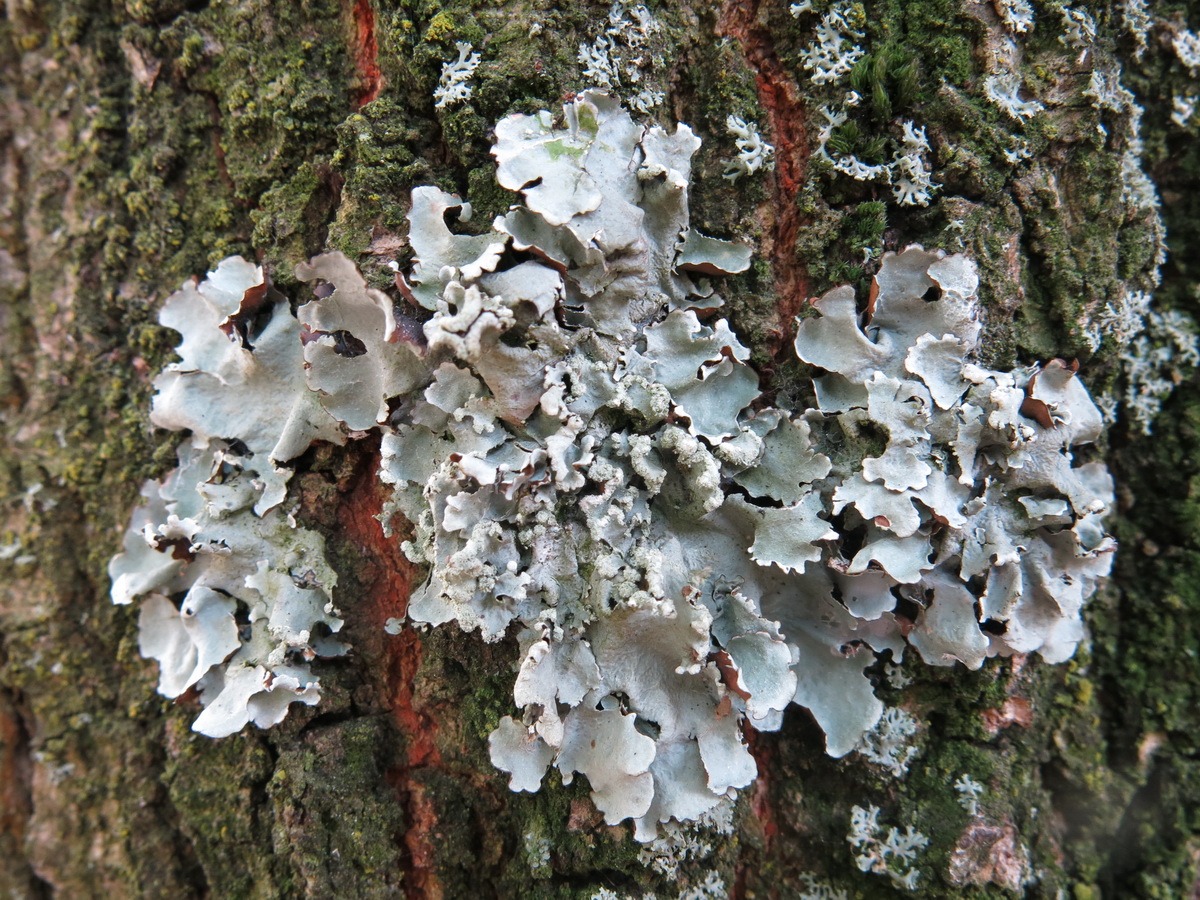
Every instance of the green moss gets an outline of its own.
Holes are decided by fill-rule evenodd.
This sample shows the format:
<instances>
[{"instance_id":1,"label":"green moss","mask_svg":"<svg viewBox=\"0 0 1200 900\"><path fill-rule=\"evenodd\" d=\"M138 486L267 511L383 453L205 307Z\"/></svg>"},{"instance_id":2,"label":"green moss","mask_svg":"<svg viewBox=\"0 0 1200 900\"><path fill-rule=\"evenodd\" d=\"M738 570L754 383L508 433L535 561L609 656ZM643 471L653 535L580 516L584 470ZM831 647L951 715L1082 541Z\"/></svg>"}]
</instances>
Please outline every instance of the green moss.
<instances>
[{"instance_id":1,"label":"green moss","mask_svg":"<svg viewBox=\"0 0 1200 900\"><path fill-rule=\"evenodd\" d=\"M453 15L444 11L438 13L431 19L423 37L423 41L434 43L445 43L455 35L455 19Z\"/></svg>"},{"instance_id":2,"label":"green moss","mask_svg":"<svg viewBox=\"0 0 1200 900\"><path fill-rule=\"evenodd\" d=\"M188 715L181 709L167 726L176 742L177 751L165 766L164 780L171 802L179 814L204 871L210 889L232 898L281 898L289 895L290 879L277 856L260 852L271 843L270 824L255 813L274 769L270 752L262 738L255 735L216 742L188 732Z\"/></svg>"},{"instance_id":3,"label":"green moss","mask_svg":"<svg viewBox=\"0 0 1200 900\"><path fill-rule=\"evenodd\" d=\"M292 177L284 182L278 182L262 194L259 207L250 213L254 228L251 242L258 247L271 248L265 253L264 262L269 268L284 275L284 282L290 281L291 262L315 255L322 250L328 221L338 198L335 175L327 159L318 158L303 163Z\"/></svg>"},{"instance_id":4,"label":"green moss","mask_svg":"<svg viewBox=\"0 0 1200 900\"><path fill-rule=\"evenodd\" d=\"M381 718L361 717L322 728L309 728L299 740L289 742L280 753L268 791L276 810L273 843L289 857L293 868L304 880L308 891L327 896L344 895L369 898L395 896L402 879L403 859L394 837L404 827L403 819L387 780L388 767L396 763L390 754L392 730Z\"/></svg>"}]
</instances>

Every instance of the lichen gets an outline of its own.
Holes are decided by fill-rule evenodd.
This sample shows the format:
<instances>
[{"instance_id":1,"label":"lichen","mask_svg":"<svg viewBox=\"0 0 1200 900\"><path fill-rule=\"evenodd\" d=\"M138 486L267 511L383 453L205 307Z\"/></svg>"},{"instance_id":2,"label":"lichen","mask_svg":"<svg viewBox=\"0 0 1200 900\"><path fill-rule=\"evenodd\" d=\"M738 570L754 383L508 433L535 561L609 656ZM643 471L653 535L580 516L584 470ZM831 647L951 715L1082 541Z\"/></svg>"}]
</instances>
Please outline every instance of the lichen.
<instances>
[{"instance_id":1,"label":"lichen","mask_svg":"<svg viewBox=\"0 0 1200 900\"><path fill-rule=\"evenodd\" d=\"M665 97L664 91L654 85L660 80L664 61L657 38L662 29L660 24L646 6L634 0L614 0L608 12L606 28L591 42L580 43L577 58L583 68L582 75L588 84L621 95L631 109L647 115L661 105Z\"/></svg>"},{"instance_id":2,"label":"lichen","mask_svg":"<svg viewBox=\"0 0 1200 900\"><path fill-rule=\"evenodd\" d=\"M726 130L734 136L738 154L727 167L723 177L733 182L744 175L752 175L760 170L767 171L773 168L774 147L763 140L756 125L747 122L738 116L730 115L726 121Z\"/></svg>"},{"instance_id":3,"label":"lichen","mask_svg":"<svg viewBox=\"0 0 1200 900\"><path fill-rule=\"evenodd\" d=\"M589 91L566 105L564 128L547 113L511 116L496 125L497 181L524 198L482 235L456 234L447 222L469 217L469 205L433 187L414 190L409 218L413 268L396 283L412 307L401 313L340 254L323 254L295 272L314 292L293 315L248 262L228 260L199 288L184 287L164 308L163 321L183 329L182 360L161 377L154 413L161 425L193 431L176 473L154 486L113 569L115 600L143 598L143 648L161 660L167 690L199 683L206 708L196 726L215 734L279 719L292 699L316 702L315 681L297 658L340 649L320 635L339 628L321 546L280 512L291 461L315 439L341 441L378 428L383 434L380 477L395 491L385 517L402 514L414 527L403 550L430 573L409 601L407 620L422 627L455 623L491 642L515 635L522 655L512 697L521 714L501 718L488 742L513 791L536 791L552 765L566 782L586 774L595 804L610 824L633 818L639 840L652 841L663 823L692 821L710 813L756 777L744 734L777 729L789 704L805 706L825 732L827 753L839 757L860 746L893 771L903 771L911 754L898 743L916 728L896 710L875 739L866 738L884 712L864 671L882 653L897 661L910 644L929 665L980 667L988 656L1038 651L1050 662L1068 658L1081 638L1080 608L1112 560L1103 519L1112 503L1111 481L1101 463L1074 465L1071 451L1100 437L1100 417L1072 368L1059 360L1006 373L979 366L978 275L970 259L913 247L883 256L864 315L850 286L828 291L797 324L796 356L823 372L812 380L818 407L805 411L764 404L747 349L716 311L723 302L709 279L748 268L748 249L695 232L689 222L690 159L700 144L688 127L638 126L610 95ZM245 390L271 401L247 410Z\"/></svg>"},{"instance_id":4,"label":"lichen","mask_svg":"<svg viewBox=\"0 0 1200 900\"><path fill-rule=\"evenodd\" d=\"M468 82L480 63L481 55L473 50L473 45L459 40L455 46L458 57L443 64L438 86L434 90L435 107L444 108L467 100L472 96L473 88Z\"/></svg>"},{"instance_id":5,"label":"lichen","mask_svg":"<svg viewBox=\"0 0 1200 900\"><path fill-rule=\"evenodd\" d=\"M881 810L872 804L866 808L854 806L852 810L851 827L847 840L856 852L855 863L861 871L888 876L897 885L908 890L915 890L920 876L920 871L915 864L918 856L929 844L928 838L910 825L903 831L894 826L886 827L877 822Z\"/></svg>"},{"instance_id":6,"label":"lichen","mask_svg":"<svg viewBox=\"0 0 1200 900\"><path fill-rule=\"evenodd\" d=\"M205 709L193 726L213 738L235 733L250 721L263 728L280 722L292 702L317 703L320 689L307 664L315 656L343 653L344 646L328 637L343 625L331 600L337 578L324 559L323 538L297 525L281 508L290 471L286 466L316 440L343 441L337 421L319 407L318 396L305 385L300 326L285 302L271 300L260 267L231 257L199 284L187 283L163 305L160 321L181 331L180 358L156 379L157 394L151 420L162 427L192 432L177 450L178 467L163 483L148 482L142 490L147 504L136 511L121 554L109 565L114 603L140 602L139 649L160 662L159 693L173 698L196 686ZM250 322L261 311L269 317L260 329ZM260 398L252 407L244 403L247 396Z\"/></svg>"},{"instance_id":7,"label":"lichen","mask_svg":"<svg viewBox=\"0 0 1200 900\"><path fill-rule=\"evenodd\" d=\"M984 792L984 786L974 780L969 774L963 773L955 782L953 786L955 791L959 794L959 803L971 818L980 816L980 798Z\"/></svg>"},{"instance_id":8,"label":"lichen","mask_svg":"<svg viewBox=\"0 0 1200 900\"><path fill-rule=\"evenodd\" d=\"M811 73L811 81L818 86L836 81L848 73L865 52L859 43L865 35L862 30L863 14L862 7L849 3L833 4L823 13L816 27L816 40L801 51L801 60L804 69ZM790 8L794 17L811 11L811 4L795 3Z\"/></svg>"}]
</instances>

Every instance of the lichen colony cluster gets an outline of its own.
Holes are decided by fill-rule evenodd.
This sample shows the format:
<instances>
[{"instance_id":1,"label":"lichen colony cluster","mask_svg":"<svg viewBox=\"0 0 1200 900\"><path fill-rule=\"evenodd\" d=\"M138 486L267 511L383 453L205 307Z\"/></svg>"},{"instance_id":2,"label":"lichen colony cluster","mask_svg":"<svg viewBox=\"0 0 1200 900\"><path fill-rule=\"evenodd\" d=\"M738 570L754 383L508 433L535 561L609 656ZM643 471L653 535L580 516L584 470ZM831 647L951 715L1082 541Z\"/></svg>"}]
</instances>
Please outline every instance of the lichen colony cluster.
<instances>
[{"instance_id":1,"label":"lichen colony cluster","mask_svg":"<svg viewBox=\"0 0 1200 900\"><path fill-rule=\"evenodd\" d=\"M981 330L973 262L914 246L884 258L869 299L841 286L817 300L797 325L796 354L815 369L811 410L765 403L747 349L718 312L722 302L709 278L747 269L749 249L701 235L688 226L689 163L700 141L684 124L672 132L635 123L611 96L589 91L567 105L559 122L549 113L510 116L496 127L497 180L524 199L482 235L457 234L446 221L470 213L462 200L431 187L413 191L410 242L417 261L401 286L424 320L398 320L390 297L369 287L346 257L326 253L296 271L315 291L294 315L251 264L235 258L168 300L161 322L181 332L180 360L159 377L152 421L190 434L179 447L179 469L149 486L113 572L115 601L140 603L141 650L159 661L165 696L197 688L204 708L194 728L214 737L281 720L291 702L317 703L319 687L309 661L343 651L322 540L286 512L287 465L313 443L382 431L381 478L395 489L384 527L409 535L403 549L429 571L398 627L457 625L491 642L510 637L521 654L511 710L490 737L491 757L517 790L536 791L552 765L566 782L582 773L608 823L633 818L639 839L652 840L661 822L694 820L756 777L745 731L776 729L788 704L805 706L823 729L831 756L849 753L884 713L864 670L885 654L897 661L910 645L928 664L979 667L988 656L1037 651L1050 662L1068 658L1083 635L1079 609L1109 567L1114 544L1102 526L1113 492L1105 466L1072 455L1101 435L1101 417L1071 366L1059 361L1003 373L976 362Z\"/></svg>"}]
</instances>

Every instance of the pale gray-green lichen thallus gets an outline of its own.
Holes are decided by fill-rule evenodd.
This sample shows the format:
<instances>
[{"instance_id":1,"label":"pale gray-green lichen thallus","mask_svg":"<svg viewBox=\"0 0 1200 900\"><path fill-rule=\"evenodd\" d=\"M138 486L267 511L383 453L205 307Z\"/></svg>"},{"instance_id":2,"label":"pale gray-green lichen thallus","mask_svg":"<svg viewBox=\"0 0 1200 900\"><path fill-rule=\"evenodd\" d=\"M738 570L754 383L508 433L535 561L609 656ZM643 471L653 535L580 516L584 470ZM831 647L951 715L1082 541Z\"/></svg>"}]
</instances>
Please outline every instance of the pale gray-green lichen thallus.
<instances>
[{"instance_id":1,"label":"pale gray-green lichen thallus","mask_svg":"<svg viewBox=\"0 0 1200 900\"><path fill-rule=\"evenodd\" d=\"M910 644L928 664L980 666L988 656L1037 651L1050 660L1064 660L1083 636L1079 608L1110 565L1113 543L1102 528L1113 490L1102 464L1075 465L1072 451L1100 435L1099 415L1074 371L1059 362L1006 373L974 363L980 335L976 269L969 259L914 247L882 257L873 306L862 314L852 288L831 290L797 326L796 352L815 368L816 410L776 409L764 404L746 347L714 311L723 303L707 278L747 268L749 249L698 234L689 225L690 160L700 142L689 129L637 125L611 96L587 91L566 106L561 127L549 112L508 117L497 126L498 181L524 198L481 235L456 235L445 215L468 216L469 205L432 187L415 190L410 218L415 266L399 284L407 299L428 311L420 344L396 327L391 304L337 254L321 256L298 271L317 288L297 321L279 304L264 334L291 328L293 372L278 376L275 402L305 414L265 414L272 430L300 420L287 451L376 427L383 433L380 478L394 490L386 512L412 523L405 553L429 569L407 612L414 626L456 625L492 641L514 636L521 651L512 715L504 717L489 741L492 758L518 791L536 791L551 766L566 780L584 773L608 822L633 818L639 840L652 841L660 824L708 816L756 776L744 732L775 729L792 702L812 712L834 757L859 748L885 712L866 673L882 654L898 662ZM288 474L278 438L224 425L190 440L166 486L151 485L113 572L115 600L161 595L148 609L146 642L173 690L231 647L227 604L202 608L214 631L198 641L163 600L197 583L234 598L233 620L252 624L250 639L200 677L205 726L218 733L281 716L285 698L314 703L315 683L286 667L327 650L336 627L320 542L261 501ZM215 366L231 356L248 372L264 348L229 347L205 332ZM214 328L242 301L234 290L205 327ZM214 391L206 415L222 423L227 393ZM167 542L179 539L194 556L174 561ZM915 623L902 619L897 598L917 611ZM218 558L203 549L220 541L233 550Z\"/></svg>"},{"instance_id":2,"label":"pale gray-green lichen thallus","mask_svg":"<svg viewBox=\"0 0 1200 900\"><path fill-rule=\"evenodd\" d=\"M308 665L316 655L337 655L346 647L331 637L343 625L331 600L336 577L325 560L322 536L300 527L280 508L291 471L286 465L317 440L344 442L342 427L322 406L320 397L306 386L301 327L284 298L271 296L259 267L237 257L224 260L205 281L187 283L165 303L159 321L181 332L180 359L159 376L151 420L161 427L192 432L177 448L178 467L161 483L149 482L142 490L147 502L135 512L123 552L109 563L115 603L141 602L139 648L160 663L159 693L174 698L195 687L205 708L193 728L212 737L232 734L251 721L263 728L279 722L292 702L317 703L319 684Z\"/></svg>"}]
</instances>

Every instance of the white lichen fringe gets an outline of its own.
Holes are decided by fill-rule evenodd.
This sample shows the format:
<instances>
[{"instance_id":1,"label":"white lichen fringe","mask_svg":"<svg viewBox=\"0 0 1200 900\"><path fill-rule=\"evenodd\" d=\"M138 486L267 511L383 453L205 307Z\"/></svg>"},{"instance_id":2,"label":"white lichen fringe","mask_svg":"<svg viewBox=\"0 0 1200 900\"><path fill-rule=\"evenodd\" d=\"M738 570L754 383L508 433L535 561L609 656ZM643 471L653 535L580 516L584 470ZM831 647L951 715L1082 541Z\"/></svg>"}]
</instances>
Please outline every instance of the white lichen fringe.
<instances>
[{"instance_id":1,"label":"white lichen fringe","mask_svg":"<svg viewBox=\"0 0 1200 900\"><path fill-rule=\"evenodd\" d=\"M181 362L159 377L154 422L189 431L177 471L148 490L113 569L115 601L142 603L143 650L161 661L165 694L199 685L204 709L195 727L213 735L278 720L292 701L317 701L308 659L337 651L333 583L319 540L280 511L292 461L315 440L339 441L376 428L383 432L381 477L395 491L389 509L414 525L404 551L429 571L409 603L408 624L433 627L454 623L490 642L514 636L521 655L512 711L490 736L491 757L517 791L537 791L548 769L587 776L595 804L610 824L633 818L638 840L653 842L662 823L695 821L720 809L757 775L744 732L777 729L789 704L807 707L825 733L827 752L840 757L857 748L885 712L865 671L880 655L898 663L909 645L928 665L980 667L988 656L1038 652L1051 663L1068 659L1083 636L1080 607L1109 569L1114 543L1102 526L1113 496L1103 463L1074 464L1074 451L1101 436L1101 416L1072 368L1058 360L1005 373L980 366L976 266L966 257L912 247L882 256L871 311L864 315L850 286L815 299L794 340L798 358L815 367L816 410L773 408L762 402L747 348L714 311L723 304L709 279L749 268L749 248L704 236L689 227L690 160L700 143L688 127L640 126L609 95L587 91L566 105L564 128L547 112L507 117L496 126L499 185L524 197L484 235L455 234L446 216L467 214L462 200L430 186L413 191L410 236L415 266L399 283L409 302L428 311L423 324L402 318L341 254L324 254L296 271L315 291L294 315L268 292L256 267L236 258L169 299L161 321L182 331ZM907 850L863 832L860 859L888 867ZM881 764L902 769L907 751L879 749ZM917 611L909 622L896 609L898 595Z\"/></svg>"},{"instance_id":2,"label":"white lichen fringe","mask_svg":"<svg viewBox=\"0 0 1200 900\"><path fill-rule=\"evenodd\" d=\"M856 751L873 763L889 771L894 777L899 778L906 774L912 759L918 751L912 739L919 733L918 721L911 713L899 708L887 708L873 728L865 733L856 747Z\"/></svg>"},{"instance_id":3,"label":"white lichen fringe","mask_svg":"<svg viewBox=\"0 0 1200 900\"><path fill-rule=\"evenodd\" d=\"M1118 421L1120 409L1132 429L1150 435L1155 418L1173 389L1200 363L1200 345L1194 320L1179 311L1153 309L1150 290L1158 284L1158 270L1166 259L1165 231L1157 189L1143 167L1144 145L1140 130L1144 109L1124 83L1120 67L1102 70L1094 68L1082 93L1103 117L1115 120L1116 148L1121 153L1122 195L1130 215L1142 218L1151 228L1156 249L1155 271L1137 287L1127 284L1121 296L1108 302L1084 334L1092 350L1105 346L1116 350L1121 367L1122 384L1116 394L1101 399L1107 422ZM1175 96L1172 118L1176 125L1188 127L1197 100L1192 96ZM1188 64L1191 31L1176 27L1172 42L1183 63ZM1139 4L1126 4L1128 15L1138 14ZM1101 123L1100 131L1108 137L1109 129Z\"/></svg>"},{"instance_id":4,"label":"white lichen fringe","mask_svg":"<svg viewBox=\"0 0 1200 900\"><path fill-rule=\"evenodd\" d=\"M1134 59L1140 60L1148 46L1149 34L1153 26L1153 19L1149 13L1147 0L1123 0L1121 7L1122 23L1125 29L1133 38L1135 45Z\"/></svg>"},{"instance_id":5,"label":"white lichen fringe","mask_svg":"<svg viewBox=\"0 0 1200 900\"><path fill-rule=\"evenodd\" d=\"M980 783L973 780L970 775L965 773L956 780L953 786L955 790L959 795L959 803L971 817L977 817L980 813L980 806L979 799L984 791L984 786Z\"/></svg>"},{"instance_id":6,"label":"white lichen fringe","mask_svg":"<svg viewBox=\"0 0 1200 900\"><path fill-rule=\"evenodd\" d=\"M745 175L752 175L760 170L767 171L773 168L774 147L762 139L756 124L749 123L737 116L729 115L726 121L727 131L734 136L738 154L727 167L723 176L732 182Z\"/></svg>"},{"instance_id":7,"label":"white lichen fringe","mask_svg":"<svg viewBox=\"0 0 1200 900\"><path fill-rule=\"evenodd\" d=\"M443 64L438 86L434 89L435 108L444 108L465 101L471 97L474 89L468 82L480 63L481 57L479 53L474 52L471 43L457 42L455 46L459 57Z\"/></svg>"},{"instance_id":8,"label":"white lichen fringe","mask_svg":"<svg viewBox=\"0 0 1200 900\"><path fill-rule=\"evenodd\" d=\"M1094 19L1086 10L1069 8L1064 6L1060 10L1064 33L1058 37L1059 42L1070 49L1080 49L1088 47L1095 43L1096 33L1096 24Z\"/></svg>"},{"instance_id":9,"label":"white lichen fringe","mask_svg":"<svg viewBox=\"0 0 1200 900\"><path fill-rule=\"evenodd\" d=\"M1018 33L1023 33L1031 31L1034 25L1033 7L1029 0L996 0L997 11L1005 26L1012 31Z\"/></svg>"},{"instance_id":10,"label":"white lichen fringe","mask_svg":"<svg viewBox=\"0 0 1200 900\"><path fill-rule=\"evenodd\" d=\"M661 105L666 94L646 82L663 68L664 61L660 51L653 44L652 38L661 31L661 26L646 7L635 0L614 0L609 10L607 27L590 43L581 43L576 57L583 67L582 76L592 86L621 95L628 106L639 113L648 114Z\"/></svg>"},{"instance_id":11,"label":"white lichen fringe","mask_svg":"<svg viewBox=\"0 0 1200 900\"><path fill-rule=\"evenodd\" d=\"M881 182L891 185L894 200L901 206L927 206L936 190L928 160L930 148L925 129L910 121L900 121L901 135L890 162L868 164L850 153L831 153L828 146L835 130L850 121L851 110L860 105L862 99L855 91L843 92L835 87L867 52L861 43L865 39L861 7L851 4L835 4L825 12L816 26L816 39L801 52L802 66L810 72L815 93L830 99L817 105L824 121L818 128L815 157L829 164L833 171L863 182ZM811 2L791 4L790 11L795 18L812 11Z\"/></svg>"},{"instance_id":12,"label":"white lichen fringe","mask_svg":"<svg viewBox=\"0 0 1200 900\"><path fill-rule=\"evenodd\" d=\"M855 861L860 871L886 875L897 885L908 890L915 890L920 874L915 864L919 852L929 845L928 837L908 826L904 832L895 827L886 827L878 824L879 808L871 805L864 809L858 806L852 808L851 829L846 839L857 853Z\"/></svg>"},{"instance_id":13,"label":"white lichen fringe","mask_svg":"<svg viewBox=\"0 0 1200 900\"><path fill-rule=\"evenodd\" d=\"M833 887L810 874L801 874L797 879L802 892L796 900L850 900L850 896L847 891Z\"/></svg>"},{"instance_id":14,"label":"white lichen fringe","mask_svg":"<svg viewBox=\"0 0 1200 900\"><path fill-rule=\"evenodd\" d=\"M822 16L816 27L816 39L801 51L800 56L803 68L811 73L811 82L816 85L825 85L838 80L851 71L857 61L866 53L861 45L864 35L862 28L864 23L861 8L849 3L832 5ZM792 15L796 17L811 10L811 4L793 4L790 8Z\"/></svg>"}]
</instances>

